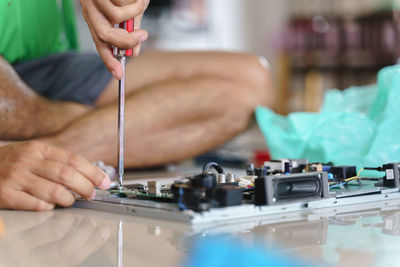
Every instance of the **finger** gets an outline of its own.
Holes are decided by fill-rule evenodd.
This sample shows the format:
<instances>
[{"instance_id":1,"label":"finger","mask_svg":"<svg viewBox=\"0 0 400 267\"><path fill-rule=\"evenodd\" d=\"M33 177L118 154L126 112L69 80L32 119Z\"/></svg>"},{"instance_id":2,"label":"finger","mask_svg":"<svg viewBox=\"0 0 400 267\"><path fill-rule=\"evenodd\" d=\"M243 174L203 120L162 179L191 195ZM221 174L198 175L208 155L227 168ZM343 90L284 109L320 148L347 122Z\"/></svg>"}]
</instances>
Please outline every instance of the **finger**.
<instances>
[{"instance_id":1,"label":"finger","mask_svg":"<svg viewBox=\"0 0 400 267\"><path fill-rule=\"evenodd\" d=\"M21 191L11 191L13 192L9 192L9 197L1 202L0 207L1 210L3 208L6 209L22 210L29 211L48 211L54 209L54 205L46 202L25 192Z\"/></svg>"},{"instance_id":2,"label":"finger","mask_svg":"<svg viewBox=\"0 0 400 267\"><path fill-rule=\"evenodd\" d=\"M140 44L134 48L133 53L133 57L135 57L139 56L141 49L141 44Z\"/></svg>"},{"instance_id":3,"label":"finger","mask_svg":"<svg viewBox=\"0 0 400 267\"><path fill-rule=\"evenodd\" d=\"M121 80L123 76L123 72L121 64L114 56L109 45L102 45L97 47L98 52L104 63L106 67L115 79L120 80Z\"/></svg>"},{"instance_id":4,"label":"finger","mask_svg":"<svg viewBox=\"0 0 400 267\"><path fill-rule=\"evenodd\" d=\"M88 200L92 198L94 194L94 187L93 183L80 173L73 168L65 164L54 161L45 161L32 165L31 170L34 176L29 181L25 183L25 189L35 196L48 202L66 207L70 206L75 202L75 197L66 188L66 187L82 196Z\"/></svg>"},{"instance_id":5,"label":"finger","mask_svg":"<svg viewBox=\"0 0 400 267\"><path fill-rule=\"evenodd\" d=\"M78 185L88 189L87 184L82 178L87 178L94 185L101 189L108 189L111 182L110 178L105 173L81 156L69 151L53 146L48 146L46 150L42 154L44 159L57 162L57 165L47 162L37 165L42 165L42 168L38 167L43 172L43 165L47 165L49 172L54 168L57 172L51 174L62 180L58 180L55 182L61 182L74 191L78 193L83 193L83 196L90 197L91 192L83 192L77 191L77 184L73 184L75 178L76 180L82 183ZM69 169L63 165L73 167ZM71 178L67 176L71 174Z\"/></svg>"},{"instance_id":6,"label":"finger","mask_svg":"<svg viewBox=\"0 0 400 267\"><path fill-rule=\"evenodd\" d=\"M141 28L141 23L143 15L140 15L139 17L135 19L134 23L135 23L134 29L137 30ZM139 56L141 48L141 43L143 42L142 40L139 44L134 47L133 52L133 57L135 57Z\"/></svg>"},{"instance_id":7,"label":"finger","mask_svg":"<svg viewBox=\"0 0 400 267\"><path fill-rule=\"evenodd\" d=\"M134 20L134 30L138 30L141 29L141 22L143 17L143 13L142 15L140 15L136 18Z\"/></svg>"},{"instance_id":8,"label":"finger","mask_svg":"<svg viewBox=\"0 0 400 267\"><path fill-rule=\"evenodd\" d=\"M39 170L42 166L45 168L50 165L46 163L39 167L32 170L33 176L29 180L24 186L24 190L29 193L33 196L52 204L57 204L64 207L68 207L73 205L75 201L74 195L69 191L59 182L56 180L68 180L69 178L73 179L74 176L68 174L73 172L69 170L63 170L62 167L54 167L52 166L48 168L60 168L53 172L61 172L53 175L52 174L53 171L47 169L45 174L36 174L44 171ZM42 176L49 175L51 178ZM55 165L59 164L54 162ZM64 177L68 175L70 177Z\"/></svg>"},{"instance_id":9,"label":"finger","mask_svg":"<svg viewBox=\"0 0 400 267\"><path fill-rule=\"evenodd\" d=\"M136 17L140 15L145 11L146 6L144 0L137 0L134 2L130 1L116 0L112 1L106 0L95 0L100 11L114 24L123 22Z\"/></svg>"},{"instance_id":10,"label":"finger","mask_svg":"<svg viewBox=\"0 0 400 267\"><path fill-rule=\"evenodd\" d=\"M112 53L110 45L107 44L99 40L91 24L89 19L87 18L88 16L84 9L83 14L88 25L89 29L91 33L98 52L102 59L105 64L106 67L113 76L114 78L118 80L122 79L123 73L121 65L115 58Z\"/></svg>"},{"instance_id":11,"label":"finger","mask_svg":"<svg viewBox=\"0 0 400 267\"><path fill-rule=\"evenodd\" d=\"M92 35L94 33L98 40L102 41L104 43L123 49L130 49L136 46L140 42L146 40L148 35L146 31L140 30L130 33L123 29L118 28L114 28L114 24L110 23L97 8L97 7L93 5L87 11L88 21L90 21L90 26L93 30ZM109 3L109 1L104 1Z\"/></svg>"}]
</instances>

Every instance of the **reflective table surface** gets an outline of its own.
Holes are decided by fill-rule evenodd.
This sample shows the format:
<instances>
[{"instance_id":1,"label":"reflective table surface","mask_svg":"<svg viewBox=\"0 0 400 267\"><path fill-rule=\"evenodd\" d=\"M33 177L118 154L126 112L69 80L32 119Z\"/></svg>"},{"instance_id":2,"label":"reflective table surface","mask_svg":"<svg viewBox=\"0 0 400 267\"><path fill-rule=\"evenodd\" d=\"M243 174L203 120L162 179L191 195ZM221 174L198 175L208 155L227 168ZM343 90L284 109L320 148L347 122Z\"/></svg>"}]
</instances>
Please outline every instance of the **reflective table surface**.
<instances>
[{"instance_id":1,"label":"reflective table surface","mask_svg":"<svg viewBox=\"0 0 400 267\"><path fill-rule=\"evenodd\" d=\"M325 266L400 266L400 203L391 203L379 208L373 208L359 212L337 214L333 211L326 211L320 214L289 214L275 218L260 218L238 222L231 222L219 225L201 225L193 226L165 221L73 208L40 213L15 211L0 211L0 215L4 228L0 242L0 266L180 266L190 254L190 249L194 241L207 236L226 235L234 236L248 244L255 244L266 248L287 251L306 260Z\"/></svg>"}]
</instances>

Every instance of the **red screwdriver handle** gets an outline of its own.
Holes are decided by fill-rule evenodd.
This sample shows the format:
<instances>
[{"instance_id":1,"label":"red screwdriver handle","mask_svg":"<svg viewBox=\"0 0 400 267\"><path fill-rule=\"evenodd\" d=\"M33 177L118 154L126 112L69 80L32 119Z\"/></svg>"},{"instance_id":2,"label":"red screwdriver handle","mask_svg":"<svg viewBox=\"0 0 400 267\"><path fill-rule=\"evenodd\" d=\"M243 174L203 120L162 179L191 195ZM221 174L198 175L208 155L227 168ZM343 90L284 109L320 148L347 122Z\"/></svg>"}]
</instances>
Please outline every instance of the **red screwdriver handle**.
<instances>
[{"instance_id":1,"label":"red screwdriver handle","mask_svg":"<svg viewBox=\"0 0 400 267\"><path fill-rule=\"evenodd\" d=\"M131 19L123 23L124 28L125 29L130 33L134 31L134 19ZM132 56L133 54L133 49L130 49L126 50L126 56Z\"/></svg>"},{"instance_id":2,"label":"red screwdriver handle","mask_svg":"<svg viewBox=\"0 0 400 267\"><path fill-rule=\"evenodd\" d=\"M119 25L117 24L113 27L118 28L124 29L130 33L134 31L134 19L131 19L127 21L119 24ZM125 51L125 55L128 56L132 56L133 54L133 49L128 49L126 50ZM116 48L114 48L113 51L114 56L116 56L116 57L120 55L120 49Z\"/></svg>"}]
</instances>

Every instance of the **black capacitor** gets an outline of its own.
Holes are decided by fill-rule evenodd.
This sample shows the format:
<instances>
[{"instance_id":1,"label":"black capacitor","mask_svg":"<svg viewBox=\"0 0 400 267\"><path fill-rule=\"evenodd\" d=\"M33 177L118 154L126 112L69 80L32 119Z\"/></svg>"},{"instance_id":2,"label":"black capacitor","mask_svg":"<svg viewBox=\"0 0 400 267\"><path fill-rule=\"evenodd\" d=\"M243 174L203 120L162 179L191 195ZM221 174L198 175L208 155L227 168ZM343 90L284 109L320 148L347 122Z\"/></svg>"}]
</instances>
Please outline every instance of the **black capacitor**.
<instances>
[{"instance_id":1,"label":"black capacitor","mask_svg":"<svg viewBox=\"0 0 400 267\"><path fill-rule=\"evenodd\" d=\"M291 171L292 166L291 162L285 162L284 165L284 173L290 173Z\"/></svg>"},{"instance_id":2,"label":"black capacitor","mask_svg":"<svg viewBox=\"0 0 400 267\"><path fill-rule=\"evenodd\" d=\"M254 164L249 164L247 167L246 172L248 176L254 176L255 174L255 169Z\"/></svg>"},{"instance_id":3,"label":"black capacitor","mask_svg":"<svg viewBox=\"0 0 400 267\"><path fill-rule=\"evenodd\" d=\"M191 185L195 188L202 189L211 189L216 188L217 184L217 178L215 174L211 173L204 173L192 177L190 180L191 181Z\"/></svg>"}]
</instances>

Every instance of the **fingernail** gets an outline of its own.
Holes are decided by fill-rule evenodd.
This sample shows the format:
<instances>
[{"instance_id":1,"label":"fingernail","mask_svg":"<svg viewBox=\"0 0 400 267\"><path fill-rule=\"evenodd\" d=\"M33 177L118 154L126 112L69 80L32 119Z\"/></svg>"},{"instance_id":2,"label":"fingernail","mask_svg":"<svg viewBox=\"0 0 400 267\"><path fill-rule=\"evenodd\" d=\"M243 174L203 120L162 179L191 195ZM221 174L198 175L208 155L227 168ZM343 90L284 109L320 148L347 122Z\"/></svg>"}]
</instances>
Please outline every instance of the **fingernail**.
<instances>
[{"instance_id":1,"label":"fingernail","mask_svg":"<svg viewBox=\"0 0 400 267\"><path fill-rule=\"evenodd\" d=\"M103 227L101 227L98 229L103 239L106 240L109 238L110 234L110 229L107 227L101 226Z\"/></svg>"},{"instance_id":2,"label":"fingernail","mask_svg":"<svg viewBox=\"0 0 400 267\"><path fill-rule=\"evenodd\" d=\"M105 190L109 189L110 185L111 185L111 181L109 177L107 176L106 176L101 183L99 188Z\"/></svg>"},{"instance_id":3,"label":"fingernail","mask_svg":"<svg viewBox=\"0 0 400 267\"><path fill-rule=\"evenodd\" d=\"M140 36L139 34L139 42L143 42L147 40L148 39L148 35L144 33L143 32Z\"/></svg>"},{"instance_id":4,"label":"fingernail","mask_svg":"<svg viewBox=\"0 0 400 267\"><path fill-rule=\"evenodd\" d=\"M95 198L96 194L96 190L93 190L92 194L90 198L92 200Z\"/></svg>"}]
</instances>

